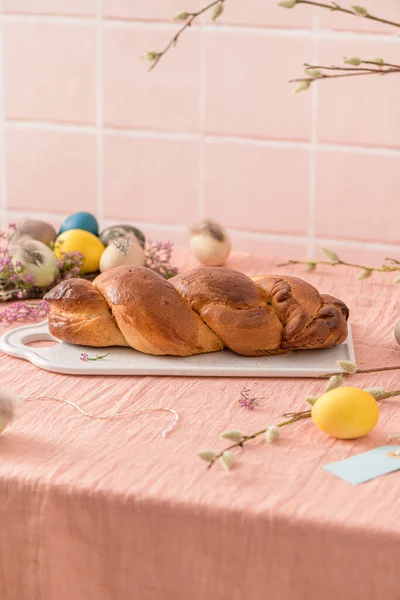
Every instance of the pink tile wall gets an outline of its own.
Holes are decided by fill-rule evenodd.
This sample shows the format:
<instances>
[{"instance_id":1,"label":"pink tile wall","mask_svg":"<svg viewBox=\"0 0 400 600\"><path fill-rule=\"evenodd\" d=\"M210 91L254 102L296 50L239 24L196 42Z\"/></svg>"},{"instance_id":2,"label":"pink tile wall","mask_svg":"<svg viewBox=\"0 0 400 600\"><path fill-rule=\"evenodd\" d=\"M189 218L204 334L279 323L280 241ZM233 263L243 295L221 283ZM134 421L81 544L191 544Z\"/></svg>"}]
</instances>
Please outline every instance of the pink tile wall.
<instances>
[{"instance_id":1,"label":"pink tile wall","mask_svg":"<svg viewBox=\"0 0 400 600\"><path fill-rule=\"evenodd\" d=\"M310 257L318 256L325 245L350 259L380 263L385 256L400 257L398 225L400 218L400 76L369 77L321 82L305 93L294 96L287 79L301 75L304 61L339 65L344 56L381 57L399 63L399 42L388 26L351 16L344 16L301 4L291 11L277 7L275 0L225 0L225 12L216 24L205 15L183 37L152 73L139 56L148 50L161 50L179 28L170 17L180 10L196 11L204 5L204 0L5 0L1 4L0 133L0 203L2 224L24 215L40 215L56 224L71 211L86 209L96 213L103 225L121 221L137 223L150 236L188 244L188 225L205 216L217 219L229 228L237 251ZM400 0L367 0L368 11L400 22Z\"/></svg>"},{"instance_id":2,"label":"pink tile wall","mask_svg":"<svg viewBox=\"0 0 400 600\"><path fill-rule=\"evenodd\" d=\"M22 21L4 22L3 30L4 38L4 82L5 118L12 120L33 120L87 124L95 124L96 91L95 70L96 63L95 29L93 24L78 25L60 22L26 22Z\"/></svg>"},{"instance_id":3,"label":"pink tile wall","mask_svg":"<svg viewBox=\"0 0 400 600\"><path fill-rule=\"evenodd\" d=\"M59 213L82 210L97 211L96 168L96 138L94 134L84 132L20 129L7 127L5 134L5 145L7 149L6 165L8 209L13 210L30 211L34 210Z\"/></svg>"},{"instance_id":4,"label":"pink tile wall","mask_svg":"<svg viewBox=\"0 0 400 600\"><path fill-rule=\"evenodd\" d=\"M129 137L113 134L104 137L104 192L105 214L106 219L128 220L162 223L175 223L179 214L179 222L188 226L197 218L199 162L196 142L182 140Z\"/></svg>"},{"instance_id":5,"label":"pink tile wall","mask_svg":"<svg viewBox=\"0 0 400 600\"><path fill-rule=\"evenodd\" d=\"M309 140L311 135L311 93L294 97L287 82L289 77L297 74L299 67L299 56L306 61L312 61L312 43L310 39L301 35L294 37L280 37L267 32L241 31L236 29L223 32L219 30L205 32L205 133L228 135L239 135L251 138L303 140Z\"/></svg>"},{"instance_id":6,"label":"pink tile wall","mask_svg":"<svg viewBox=\"0 0 400 600\"><path fill-rule=\"evenodd\" d=\"M165 45L169 40L172 31L156 30L153 25L144 27L140 24L133 23L122 27L109 24L104 25L103 40L103 51L104 65L103 76L104 124L111 127L179 132L198 131L199 125L200 66L198 30L192 29L184 39L180 48L166 56L161 69L156 69L150 74L147 69L148 65L137 58L149 48Z\"/></svg>"},{"instance_id":7,"label":"pink tile wall","mask_svg":"<svg viewBox=\"0 0 400 600\"><path fill-rule=\"evenodd\" d=\"M274 148L242 142L223 141L206 143L205 175L205 213L213 215L217 220L234 229L263 232L301 234L306 235L308 223L308 210L310 154L308 150ZM284 175L289 164L291 177ZM294 198L293 180L296 180L296 190ZM290 210L288 210L288 199L290 199Z\"/></svg>"},{"instance_id":8,"label":"pink tile wall","mask_svg":"<svg viewBox=\"0 0 400 600\"><path fill-rule=\"evenodd\" d=\"M2 5L5 13L24 14L60 15L61 16L69 15L86 16L92 17L96 15L97 0L3 0Z\"/></svg>"}]
</instances>

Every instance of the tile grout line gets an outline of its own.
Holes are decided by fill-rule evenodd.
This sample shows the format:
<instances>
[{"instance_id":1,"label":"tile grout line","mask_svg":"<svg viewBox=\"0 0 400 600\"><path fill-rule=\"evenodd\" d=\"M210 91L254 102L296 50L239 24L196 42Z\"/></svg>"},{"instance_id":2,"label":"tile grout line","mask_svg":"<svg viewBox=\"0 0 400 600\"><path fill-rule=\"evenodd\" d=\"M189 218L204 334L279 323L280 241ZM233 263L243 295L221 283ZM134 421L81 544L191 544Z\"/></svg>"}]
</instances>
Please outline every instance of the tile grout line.
<instances>
[{"instance_id":1,"label":"tile grout line","mask_svg":"<svg viewBox=\"0 0 400 600\"><path fill-rule=\"evenodd\" d=\"M198 216L201 221L205 216L205 172L206 166L205 162L206 158L205 130L206 114L206 90L205 86L206 80L206 63L205 36L204 27L202 23L199 38L200 38L199 47L200 54L199 59L200 64L199 83L200 92L199 97L199 128L198 151L199 168L198 171Z\"/></svg>"},{"instance_id":2,"label":"tile grout line","mask_svg":"<svg viewBox=\"0 0 400 600\"><path fill-rule=\"evenodd\" d=\"M290 28L277 25L270 27L261 27L257 25L248 25L223 23L215 24L205 23L203 26L206 31L222 30L228 32L236 33L236 32L287 37L297 37L301 36L343 40L353 40L361 39L374 42L378 41L394 44L399 43L395 36L380 31L348 30L338 30L323 28ZM57 15L6 13L3 18L7 22L40 22L73 24L83 26L92 24L92 16L76 16L63 14ZM151 21L117 18L108 18L103 21L110 27L137 27L170 30L174 30L174 25L167 21Z\"/></svg>"},{"instance_id":3,"label":"tile grout line","mask_svg":"<svg viewBox=\"0 0 400 600\"><path fill-rule=\"evenodd\" d=\"M5 108L4 104L5 100L4 77L4 23L2 10L1 6L0 21L0 174L1 178L0 191L1 195L0 204L0 226L3 230L6 228L8 219L7 218L7 190L6 159L5 150L6 146L5 139Z\"/></svg>"},{"instance_id":4,"label":"tile grout line","mask_svg":"<svg viewBox=\"0 0 400 600\"><path fill-rule=\"evenodd\" d=\"M203 134L204 142L214 144L231 142L229 143L280 149L311 150L312 144L306 141L286 140L279 139L273 140L226 134ZM95 126L66 123L19 120L5 120L6 129L15 130L41 130L59 132L75 132L93 134L97 133L97 127ZM177 141L199 141L199 133L179 133L150 130L138 130L127 128L102 127L103 136L112 135L144 139L163 139ZM352 154L400 157L400 148L393 148L374 146L362 146L355 144L343 144L328 142L317 142L316 147L319 152L336 152Z\"/></svg>"},{"instance_id":5,"label":"tile grout line","mask_svg":"<svg viewBox=\"0 0 400 600\"><path fill-rule=\"evenodd\" d=\"M308 211L308 231L309 241L307 250L308 258L315 259L316 251L316 245L315 241L316 233L316 190L317 168L317 150L318 144L317 127L318 105L318 84L311 85L311 127L310 150L310 173L309 188ZM315 36L312 41L312 59L314 64L318 64L318 40ZM319 22L319 18L317 13L314 8L313 23L313 30L318 29Z\"/></svg>"},{"instance_id":6,"label":"tile grout line","mask_svg":"<svg viewBox=\"0 0 400 600\"><path fill-rule=\"evenodd\" d=\"M103 179L103 25L102 20L103 4L103 0L97 0L96 29L96 134L97 164L97 217L101 228L103 227L104 215L104 202Z\"/></svg>"}]
</instances>

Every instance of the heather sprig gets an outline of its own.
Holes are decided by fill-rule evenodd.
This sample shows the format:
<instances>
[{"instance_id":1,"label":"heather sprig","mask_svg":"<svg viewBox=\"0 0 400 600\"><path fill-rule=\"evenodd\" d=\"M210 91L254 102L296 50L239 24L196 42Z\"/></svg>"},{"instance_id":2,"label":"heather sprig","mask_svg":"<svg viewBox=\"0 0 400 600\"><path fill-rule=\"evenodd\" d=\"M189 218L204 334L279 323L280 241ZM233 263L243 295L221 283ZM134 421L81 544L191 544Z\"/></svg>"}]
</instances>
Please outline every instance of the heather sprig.
<instances>
[{"instance_id":1,"label":"heather sprig","mask_svg":"<svg viewBox=\"0 0 400 600\"><path fill-rule=\"evenodd\" d=\"M244 387L240 393L240 397L238 401L241 407L246 408L250 410L252 410L259 404L258 402L259 398L253 397L249 388L245 387Z\"/></svg>"},{"instance_id":2,"label":"heather sprig","mask_svg":"<svg viewBox=\"0 0 400 600\"><path fill-rule=\"evenodd\" d=\"M109 353L107 353L103 355L97 355L94 357L88 357L90 356L86 353L81 353L80 358L81 362L96 361L101 360L109 356Z\"/></svg>"},{"instance_id":3,"label":"heather sprig","mask_svg":"<svg viewBox=\"0 0 400 600\"><path fill-rule=\"evenodd\" d=\"M38 302L15 302L7 306L0 313L0 323L11 325L16 322L25 321L37 321L44 320L48 315L50 308L49 304L46 301L42 300Z\"/></svg>"},{"instance_id":4,"label":"heather sprig","mask_svg":"<svg viewBox=\"0 0 400 600\"><path fill-rule=\"evenodd\" d=\"M145 244L145 266L151 269L166 279L168 279L174 276L178 273L177 269L171 266L171 261L173 248L173 244L170 240L166 242L147 240Z\"/></svg>"},{"instance_id":5,"label":"heather sprig","mask_svg":"<svg viewBox=\"0 0 400 600\"><path fill-rule=\"evenodd\" d=\"M20 261L12 261L12 257L9 250L11 238L14 233L16 226L14 223L10 223L6 231L0 231L0 290L4 291L11 288L16 290L16 294L18 298L24 298L27 291L34 285L34 279L32 275L23 275L24 267Z\"/></svg>"},{"instance_id":6,"label":"heather sprig","mask_svg":"<svg viewBox=\"0 0 400 600\"><path fill-rule=\"evenodd\" d=\"M78 251L69 251L71 252L61 253L61 257L57 259L57 266L59 270L59 274L55 283L56 284L64 280L76 277L80 277L82 274L82 269L84 262L85 258L83 254Z\"/></svg>"}]
</instances>

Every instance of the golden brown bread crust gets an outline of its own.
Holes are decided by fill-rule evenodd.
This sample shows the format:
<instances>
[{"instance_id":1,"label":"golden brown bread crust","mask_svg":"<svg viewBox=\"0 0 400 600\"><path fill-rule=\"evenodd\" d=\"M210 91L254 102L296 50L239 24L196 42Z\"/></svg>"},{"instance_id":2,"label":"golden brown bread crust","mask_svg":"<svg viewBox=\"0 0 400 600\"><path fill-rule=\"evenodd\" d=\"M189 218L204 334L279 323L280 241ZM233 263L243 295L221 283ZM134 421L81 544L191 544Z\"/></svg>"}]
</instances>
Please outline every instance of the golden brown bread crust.
<instances>
[{"instance_id":1,"label":"golden brown bread crust","mask_svg":"<svg viewBox=\"0 0 400 600\"><path fill-rule=\"evenodd\" d=\"M165 279L149 269L142 267L121 266L106 272L97 277L93 283L94 288L100 292L107 301L122 333L129 344L134 348L145 353L159 355L167 354L185 356L222 349L223 345L220 340L205 324Z\"/></svg>"},{"instance_id":2,"label":"golden brown bread crust","mask_svg":"<svg viewBox=\"0 0 400 600\"><path fill-rule=\"evenodd\" d=\"M122 346L128 346L112 315L109 306L102 296L97 292L89 281L82 279L71 279L62 282L46 294L45 299L51 304L51 314L49 320L49 332L56 337L72 344L84 345L96 347L104 347L113 345Z\"/></svg>"},{"instance_id":3,"label":"golden brown bread crust","mask_svg":"<svg viewBox=\"0 0 400 600\"><path fill-rule=\"evenodd\" d=\"M125 345L149 354L187 356L205 352L217 351L225 347L245 356L258 356L287 352L293 349L326 348L342 343L347 337L348 308L339 299L320 294L313 286L297 278L273 275L249 277L242 273L226 268L202 267L178 275L167 281L152 271L143 267L122 266L108 271L96 278L93 284L80 279L63 282L45 296L51 305L49 321L51 333L60 339L72 343L92 346Z\"/></svg>"},{"instance_id":4,"label":"golden brown bread crust","mask_svg":"<svg viewBox=\"0 0 400 600\"><path fill-rule=\"evenodd\" d=\"M265 304L258 289L247 275L230 269L210 267L205 267L192 270L174 277L169 281L178 291L191 308L197 312L205 323L214 331L227 347L239 354L250 356L264 355L280 347L283 328L273 309Z\"/></svg>"}]
</instances>

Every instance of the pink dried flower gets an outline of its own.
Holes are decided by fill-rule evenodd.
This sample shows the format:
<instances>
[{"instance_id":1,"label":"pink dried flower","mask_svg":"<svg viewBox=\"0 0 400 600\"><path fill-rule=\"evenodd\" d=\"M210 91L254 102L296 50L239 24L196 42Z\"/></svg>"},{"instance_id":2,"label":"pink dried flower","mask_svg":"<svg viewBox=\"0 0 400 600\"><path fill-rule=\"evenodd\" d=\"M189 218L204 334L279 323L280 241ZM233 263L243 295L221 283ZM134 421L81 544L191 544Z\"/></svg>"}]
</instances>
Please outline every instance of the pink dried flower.
<instances>
[{"instance_id":1,"label":"pink dried flower","mask_svg":"<svg viewBox=\"0 0 400 600\"><path fill-rule=\"evenodd\" d=\"M83 254L79 252L71 251L70 252L62 253L59 259L57 259L57 265L59 269L59 274L55 282L56 285L62 281L62 280L69 279L73 277L79 277L82 273L82 269L85 258Z\"/></svg>"},{"instance_id":2,"label":"pink dried flower","mask_svg":"<svg viewBox=\"0 0 400 600\"><path fill-rule=\"evenodd\" d=\"M258 399L256 398L251 396L250 389L246 387L244 387L241 392L241 396L238 401L241 407L249 409L249 410L253 410L258 404Z\"/></svg>"},{"instance_id":3,"label":"pink dried flower","mask_svg":"<svg viewBox=\"0 0 400 600\"><path fill-rule=\"evenodd\" d=\"M0 245L0 287L6 290L11 288L17 291L17 297L22 298L25 296L26 290L32 286L32 282L28 280L25 280L19 275L23 272L24 268L23 264L19 261L13 264L9 252L9 248L8 244L15 228L15 224L10 224L8 230L0 233L0 239L3 240L3 245Z\"/></svg>"},{"instance_id":4,"label":"pink dried flower","mask_svg":"<svg viewBox=\"0 0 400 600\"><path fill-rule=\"evenodd\" d=\"M32 302L16 302L9 305L0 312L0 323L5 322L9 324L21 321L38 321L46 318L50 309L49 305L46 301L42 300L34 303ZM18 293L18 297L23 297L25 292L21 289Z\"/></svg>"},{"instance_id":5,"label":"pink dried flower","mask_svg":"<svg viewBox=\"0 0 400 600\"><path fill-rule=\"evenodd\" d=\"M33 275L29 274L25 275L24 274L23 279L24 281L29 284L33 284L35 280Z\"/></svg>"},{"instance_id":6,"label":"pink dried flower","mask_svg":"<svg viewBox=\"0 0 400 600\"><path fill-rule=\"evenodd\" d=\"M105 358L110 354L108 353L107 353L103 355L96 355L96 357L88 357L90 356L86 353L81 353L80 360L84 362L91 361L96 361L101 360Z\"/></svg>"},{"instance_id":7,"label":"pink dried flower","mask_svg":"<svg viewBox=\"0 0 400 600\"><path fill-rule=\"evenodd\" d=\"M172 241L162 242L154 242L151 240L147 240L145 244L145 266L153 270L163 277L168 279L174 276L178 273L177 269L171 266L171 262L173 247Z\"/></svg>"}]
</instances>

